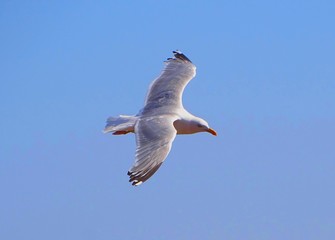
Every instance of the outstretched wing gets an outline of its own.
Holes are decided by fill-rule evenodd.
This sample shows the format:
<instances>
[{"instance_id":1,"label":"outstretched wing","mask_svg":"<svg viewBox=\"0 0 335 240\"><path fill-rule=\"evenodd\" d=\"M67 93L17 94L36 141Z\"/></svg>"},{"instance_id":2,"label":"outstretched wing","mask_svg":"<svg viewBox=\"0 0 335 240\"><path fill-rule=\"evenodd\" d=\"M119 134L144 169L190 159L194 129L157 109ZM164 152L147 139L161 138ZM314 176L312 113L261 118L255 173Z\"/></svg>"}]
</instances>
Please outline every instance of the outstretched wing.
<instances>
[{"instance_id":1,"label":"outstretched wing","mask_svg":"<svg viewBox=\"0 0 335 240\"><path fill-rule=\"evenodd\" d=\"M143 111L148 111L153 108L157 108L161 106L171 106L182 107L182 97L183 91L186 86L191 79L195 76L196 72L196 68L194 64L182 53L178 51L173 51L174 55L174 58L170 58L166 61L166 65L159 77L154 80L149 88L147 96L145 102L145 106Z\"/></svg>"},{"instance_id":2,"label":"outstretched wing","mask_svg":"<svg viewBox=\"0 0 335 240\"><path fill-rule=\"evenodd\" d=\"M148 117L140 118L136 124L135 128L137 149L136 150L136 159L134 164L128 172L132 185L138 185L150 178L158 169L161 165L167 156L171 148L174 139L176 135L176 130L173 125L173 122L178 118L172 115L161 115L153 117Z\"/></svg>"}]
</instances>

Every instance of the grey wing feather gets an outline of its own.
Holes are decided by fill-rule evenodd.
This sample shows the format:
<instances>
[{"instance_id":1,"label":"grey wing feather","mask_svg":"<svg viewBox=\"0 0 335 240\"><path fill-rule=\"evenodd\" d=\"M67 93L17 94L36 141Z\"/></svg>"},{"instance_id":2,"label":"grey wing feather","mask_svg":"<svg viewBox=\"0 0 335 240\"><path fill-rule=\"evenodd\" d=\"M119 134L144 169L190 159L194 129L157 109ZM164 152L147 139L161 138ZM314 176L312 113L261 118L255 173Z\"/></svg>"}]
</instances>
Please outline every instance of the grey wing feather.
<instances>
[{"instance_id":1,"label":"grey wing feather","mask_svg":"<svg viewBox=\"0 0 335 240\"><path fill-rule=\"evenodd\" d=\"M167 156L171 148L174 139L176 135L176 131L173 125L173 123L177 118L170 115L162 115L164 116L151 117L147 117L139 119L135 127L136 139L137 146L136 153L136 159L134 164L128 172L130 179L129 181L134 185L138 185L150 178L158 169L161 165Z\"/></svg>"},{"instance_id":2,"label":"grey wing feather","mask_svg":"<svg viewBox=\"0 0 335 240\"><path fill-rule=\"evenodd\" d=\"M195 76L196 72L196 67L185 55L178 51L174 51L175 58L170 58L166 61L166 65L159 77L154 80L149 88L145 103L145 108L149 109L152 108L152 104L156 108L160 106L174 105L180 107L182 106L182 97L183 91L186 86L191 79Z\"/></svg>"}]
</instances>

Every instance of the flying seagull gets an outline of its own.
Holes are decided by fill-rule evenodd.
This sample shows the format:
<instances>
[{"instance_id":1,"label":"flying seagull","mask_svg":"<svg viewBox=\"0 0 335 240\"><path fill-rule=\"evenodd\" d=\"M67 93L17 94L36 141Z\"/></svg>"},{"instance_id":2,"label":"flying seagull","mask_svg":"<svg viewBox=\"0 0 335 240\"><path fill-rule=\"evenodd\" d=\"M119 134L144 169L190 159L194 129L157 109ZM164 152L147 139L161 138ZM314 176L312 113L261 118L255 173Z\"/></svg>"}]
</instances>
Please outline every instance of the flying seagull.
<instances>
[{"instance_id":1,"label":"flying seagull","mask_svg":"<svg viewBox=\"0 0 335 240\"><path fill-rule=\"evenodd\" d=\"M165 66L159 77L154 80L151 84L148 91L143 109L137 115L133 116L121 115L117 117L108 117L104 133L112 132L115 136L130 133L135 133L136 139L136 148L135 161L128 173L132 185L139 185L149 179L158 169L162 164L170 151L173 141L177 134L191 134L199 132L208 132L215 136L217 135L216 131L209 127L208 123L204 120L191 114L183 108L182 99L183 90L196 73L196 67L181 51L173 51L174 58L168 58Z\"/></svg>"}]
</instances>

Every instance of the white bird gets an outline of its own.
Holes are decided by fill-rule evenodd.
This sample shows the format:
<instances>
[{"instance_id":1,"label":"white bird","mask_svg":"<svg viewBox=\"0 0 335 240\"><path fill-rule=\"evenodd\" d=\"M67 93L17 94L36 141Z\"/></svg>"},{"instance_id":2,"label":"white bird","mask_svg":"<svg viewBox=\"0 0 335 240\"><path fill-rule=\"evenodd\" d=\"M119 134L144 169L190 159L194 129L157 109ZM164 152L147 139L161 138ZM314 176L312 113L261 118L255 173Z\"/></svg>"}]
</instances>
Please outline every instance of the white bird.
<instances>
[{"instance_id":1,"label":"white bird","mask_svg":"<svg viewBox=\"0 0 335 240\"><path fill-rule=\"evenodd\" d=\"M185 110L182 104L182 97L183 91L187 84L196 75L196 67L181 51L173 51L175 58L169 58L165 61L166 65L159 77L154 80L149 88L146 98L144 107L136 116L131 116L121 115L117 117L108 117L104 133L112 132L115 135L127 134L131 132L135 133L137 145L134 164L128 172L132 185L138 185L149 179L158 169L162 164L170 151L173 141L177 134L191 134L199 132L208 132L216 136L217 134L213 129L209 127L208 123L204 120L191 114Z\"/></svg>"}]
</instances>

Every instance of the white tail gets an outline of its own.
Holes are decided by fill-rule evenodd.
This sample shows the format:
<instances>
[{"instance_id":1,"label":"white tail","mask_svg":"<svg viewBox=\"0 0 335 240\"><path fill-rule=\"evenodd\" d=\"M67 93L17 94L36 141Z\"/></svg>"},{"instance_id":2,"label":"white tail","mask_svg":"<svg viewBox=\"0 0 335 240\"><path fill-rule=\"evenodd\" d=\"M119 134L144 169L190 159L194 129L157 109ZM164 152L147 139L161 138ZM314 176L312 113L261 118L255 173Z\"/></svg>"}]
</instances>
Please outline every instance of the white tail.
<instances>
[{"instance_id":1,"label":"white tail","mask_svg":"<svg viewBox=\"0 0 335 240\"><path fill-rule=\"evenodd\" d=\"M129 133L130 132L134 132L134 127L138 117L134 116L121 115L117 117L109 117L107 120L107 122L105 128L103 132L105 133L112 132L116 135Z\"/></svg>"}]
</instances>

